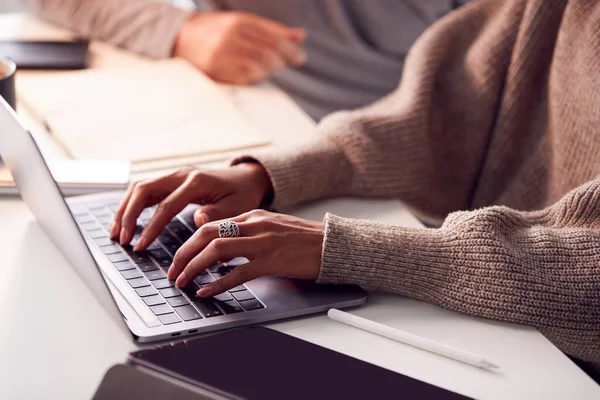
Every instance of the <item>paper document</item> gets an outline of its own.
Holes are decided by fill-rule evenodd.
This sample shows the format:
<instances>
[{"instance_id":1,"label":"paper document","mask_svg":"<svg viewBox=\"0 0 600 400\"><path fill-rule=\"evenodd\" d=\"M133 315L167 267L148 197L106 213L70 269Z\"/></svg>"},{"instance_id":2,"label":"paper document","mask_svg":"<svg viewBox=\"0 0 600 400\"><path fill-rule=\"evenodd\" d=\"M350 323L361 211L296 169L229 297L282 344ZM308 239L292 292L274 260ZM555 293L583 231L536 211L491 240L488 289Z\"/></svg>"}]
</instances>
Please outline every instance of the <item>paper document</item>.
<instances>
[{"instance_id":1,"label":"paper document","mask_svg":"<svg viewBox=\"0 0 600 400\"><path fill-rule=\"evenodd\" d=\"M130 171L131 167L128 162L110 161L97 161L63 160L52 159L47 161L48 166L54 178L57 182L63 194L67 196L94 193L112 190L122 190L126 189L130 181ZM7 167L0 163L0 195L5 194L17 194L18 190Z\"/></svg>"},{"instance_id":2,"label":"paper document","mask_svg":"<svg viewBox=\"0 0 600 400\"><path fill-rule=\"evenodd\" d=\"M23 74L16 82L20 102L39 119L43 120L50 132L71 156L80 159L126 160L134 162L144 162L188 157L193 155L212 154L267 145L270 141L254 127L213 82L184 61L173 59L152 63L141 63L134 68L115 68L27 75Z\"/></svg>"}]
</instances>

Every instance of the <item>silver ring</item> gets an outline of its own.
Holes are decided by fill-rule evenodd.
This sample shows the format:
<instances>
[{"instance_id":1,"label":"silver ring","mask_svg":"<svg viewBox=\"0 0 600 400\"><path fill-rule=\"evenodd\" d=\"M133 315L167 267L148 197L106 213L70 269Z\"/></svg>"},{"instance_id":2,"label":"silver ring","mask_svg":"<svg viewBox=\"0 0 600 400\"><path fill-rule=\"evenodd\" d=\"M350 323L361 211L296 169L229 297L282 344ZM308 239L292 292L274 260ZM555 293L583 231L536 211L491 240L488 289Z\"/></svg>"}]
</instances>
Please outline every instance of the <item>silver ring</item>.
<instances>
[{"instance_id":1,"label":"silver ring","mask_svg":"<svg viewBox=\"0 0 600 400\"><path fill-rule=\"evenodd\" d=\"M240 232L239 227L236 222L230 221L224 221L219 224L219 237L222 238L234 237L238 237L240 236Z\"/></svg>"}]
</instances>

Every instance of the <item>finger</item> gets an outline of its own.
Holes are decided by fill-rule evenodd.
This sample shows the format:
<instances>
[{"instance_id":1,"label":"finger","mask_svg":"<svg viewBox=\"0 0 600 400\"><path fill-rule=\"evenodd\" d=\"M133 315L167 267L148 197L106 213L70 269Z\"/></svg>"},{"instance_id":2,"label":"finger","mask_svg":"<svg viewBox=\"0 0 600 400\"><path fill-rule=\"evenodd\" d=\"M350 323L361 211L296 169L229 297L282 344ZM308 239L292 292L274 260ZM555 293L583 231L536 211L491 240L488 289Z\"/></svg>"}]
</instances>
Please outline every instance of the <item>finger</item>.
<instances>
[{"instance_id":1,"label":"finger","mask_svg":"<svg viewBox=\"0 0 600 400\"><path fill-rule=\"evenodd\" d=\"M303 28L289 28L287 32L287 38L292 41L300 43L305 41L307 36L307 31Z\"/></svg>"},{"instance_id":2,"label":"finger","mask_svg":"<svg viewBox=\"0 0 600 400\"><path fill-rule=\"evenodd\" d=\"M175 172L152 180L142 182L138 182L130 186L126 195L119 208L115 214L113 227L111 229L111 238L116 239L119 235L124 236L120 240L123 245L129 234L133 236L137 219L141 211L140 209L136 214L135 210L139 207L139 200L134 199L140 191L148 194L151 200L146 199L146 207L156 204L164 198L166 194L178 187L189 173L190 168L183 168ZM123 232L123 227L127 225L128 230L132 229L132 232ZM132 201L138 202L130 209ZM133 218L133 228L131 226ZM139 186L143 186L142 190Z\"/></svg>"},{"instance_id":3,"label":"finger","mask_svg":"<svg viewBox=\"0 0 600 400\"><path fill-rule=\"evenodd\" d=\"M110 233L109 234L111 239L113 240L117 238L121 229L121 220L134 189L138 182L135 182L130 184L123 199L119 205L116 211L112 222L111 223Z\"/></svg>"},{"instance_id":4,"label":"finger","mask_svg":"<svg viewBox=\"0 0 600 400\"><path fill-rule=\"evenodd\" d=\"M267 275L267 271L264 267L264 263L260 263L257 261L252 261L236 268L226 275L213 283L198 290L197 295L204 298L214 296L250 281L264 275Z\"/></svg>"},{"instance_id":5,"label":"finger","mask_svg":"<svg viewBox=\"0 0 600 400\"><path fill-rule=\"evenodd\" d=\"M287 64L296 66L300 66L305 64L307 60L307 56L305 51L296 43L285 38L281 38L278 43L277 49L278 53Z\"/></svg>"},{"instance_id":6,"label":"finger","mask_svg":"<svg viewBox=\"0 0 600 400\"><path fill-rule=\"evenodd\" d=\"M270 74L274 72L279 72L285 70L286 65L278 53L273 49L266 48L256 41L248 38L240 38L235 49L236 53L240 55L244 55L260 64L265 69L267 74Z\"/></svg>"},{"instance_id":7,"label":"finger","mask_svg":"<svg viewBox=\"0 0 600 400\"><path fill-rule=\"evenodd\" d=\"M244 257L250 260L254 259L256 254L259 250L263 241L262 239L255 237L239 237L237 238L218 238L213 240L188 263L177 278L175 284L179 287L185 287L200 274L205 271L208 267L217 263L223 259L231 259L237 257Z\"/></svg>"},{"instance_id":8,"label":"finger","mask_svg":"<svg viewBox=\"0 0 600 400\"><path fill-rule=\"evenodd\" d=\"M200 206L194 213L194 222L198 228L207 223L214 221L232 217L240 214L240 212L236 212L237 206L236 201L234 197L228 196L217 203Z\"/></svg>"},{"instance_id":9,"label":"finger","mask_svg":"<svg viewBox=\"0 0 600 400\"><path fill-rule=\"evenodd\" d=\"M152 197L156 198L161 196L152 196L156 194L152 192L158 188L152 186L152 184L143 182L136 185L131 195L125 210L121 219L121 228L119 241L121 245L126 245L131 241L135 233L138 218L144 208L151 205L150 198ZM163 189L158 189L163 193Z\"/></svg>"},{"instance_id":10,"label":"finger","mask_svg":"<svg viewBox=\"0 0 600 400\"><path fill-rule=\"evenodd\" d=\"M168 271L168 278L172 280L178 277L191 260L198 254L204 250L211 242L219 238L219 223L210 223L204 225L195 232L193 236L180 247L173 258L173 262ZM244 227L248 232L243 233L244 236L251 236L254 232L254 231L243 225L244 217L240 216L228 220L238 223L241 234Z\"/></svg>"},{"instance_id":11,"label":"finger","mask_svg":"<svg viewBox=\"0 0 600 400\"><path fill-rule=\"evenodd\" d=\"M158 236L178 213L182 211L191 201L195 197L195 193L191 189L188 181L174 191L162 201L159 204L156 211L142 232L139 239L134 247L134 251L138 252L146 249Z\"/></svg>"},{"instance_id":12,"label":"finger","mask_svg":"<svg viewBox=\"0 0 600 400\"><path fill-rule=\"evenodd\" d=\"M281 25L278 28L268 24L257 24L243 30L243 35L252 39L264 47L277 52L286 64L299 66L304 64L307 59L307 55L300 45L303 40L295 40L306 36L305 30L291 29ZM289 37L291 34L292 38Z\"/></svg>"},{"instance_id":13,"label":"finger","mask_svg":"<svg viewBox=\"0 0 600 400\"><path fill-rule=\"evenodd\" d=\"M269 76L268 70L261 65L257 62L251 59L246 59L239 62L237 66L235 67L233 72L236 76L231 79L235 84L242 85L247 85L259 82L266 80Z\"/></svg>"}]
</instances>

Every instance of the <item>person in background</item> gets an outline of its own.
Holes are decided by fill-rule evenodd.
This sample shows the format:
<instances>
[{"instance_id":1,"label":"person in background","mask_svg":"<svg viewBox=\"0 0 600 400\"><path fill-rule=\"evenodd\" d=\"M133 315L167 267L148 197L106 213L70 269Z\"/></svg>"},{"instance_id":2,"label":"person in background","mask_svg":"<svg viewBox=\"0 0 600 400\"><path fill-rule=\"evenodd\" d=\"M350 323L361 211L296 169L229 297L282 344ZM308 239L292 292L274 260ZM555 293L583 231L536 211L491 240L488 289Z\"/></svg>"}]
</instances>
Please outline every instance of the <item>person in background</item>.
<instances>
[{"instance_id":1,"label":"person in background","mask_svg":"<svg viewBox=\"0 0 600 400\"><path fill-rule=\"evenodd\" d=\"M270 78L281 87L310 115L317 120L334 111L360 107L379 99L395 88L401 75L405 56L413 42L432 22L467 1L437 0L243 0L197 0L198 10L184 10L162 2L143 0L22 0L39 16L89 37L100 39L154 58L183 57L216 81L244 85Z\"/></svg>"},{"instance_id":2,"label":"person in background","mask_svg":"<svg viewBox=\"0 0 600 400\"><path fill-rule=\"evenodd\" d=\"M274 275L333 284L356 284L368 289L399 294L468 314L533 326L598 379L600 372L600 85L600 3L593 0L478 0L462 7L436 23L417 42L409 54L400 87L389 96L363 109L337 112L319 122L319 135L311 136L303 146L252 153L234 160L229 168L210 171L189 168L155 179L132 184L115 215L110 234L126 245L135 234L137 218L145 207L159 205L134 248L143 251L180 210L190 203L200 204L194 218L199 229L177 252L167 274L179 286L193 285L194 278L216 262L240 256L250 260L208 286L198 288L197 296L210 297L260 276ZM284 210L298 203L337 196L396 198L441 227L416 229L326 215L322 223L257 209ZM390 43L403 37L388 31Z\"/></svg>"}]
</instances>

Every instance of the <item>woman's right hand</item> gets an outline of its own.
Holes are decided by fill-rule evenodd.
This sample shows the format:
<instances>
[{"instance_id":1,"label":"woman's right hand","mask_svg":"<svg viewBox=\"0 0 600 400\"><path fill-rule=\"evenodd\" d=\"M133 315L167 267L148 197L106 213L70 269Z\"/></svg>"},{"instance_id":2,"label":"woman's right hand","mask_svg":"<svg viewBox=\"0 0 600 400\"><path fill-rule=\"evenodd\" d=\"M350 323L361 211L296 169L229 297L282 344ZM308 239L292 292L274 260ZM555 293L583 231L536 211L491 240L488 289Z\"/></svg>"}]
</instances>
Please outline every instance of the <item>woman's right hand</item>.
<instances>
[{"instance_id":1,"label":"woman's right hand","mask_svg":"<svg viewBox=\"0 0 600 400\"><path fill-rule=\"evenodd\" d=\"M144 229L134 248L135 251L143 251L153 242L172 219L190 203L200 204L194 215L194 221L198 227L208 222L236 216L259 207L263 201L273 190L269 176L261 165L256 163L243 163L229 168L218 170L203 170L191 167L181 169L174 173L159 178L131 184L116 212L110 228L110 235L113 240L119 239L121 245L129 244L135 234L137 219L145 208L158 204L156 212Z\"/></svg>"}]
</instances>

